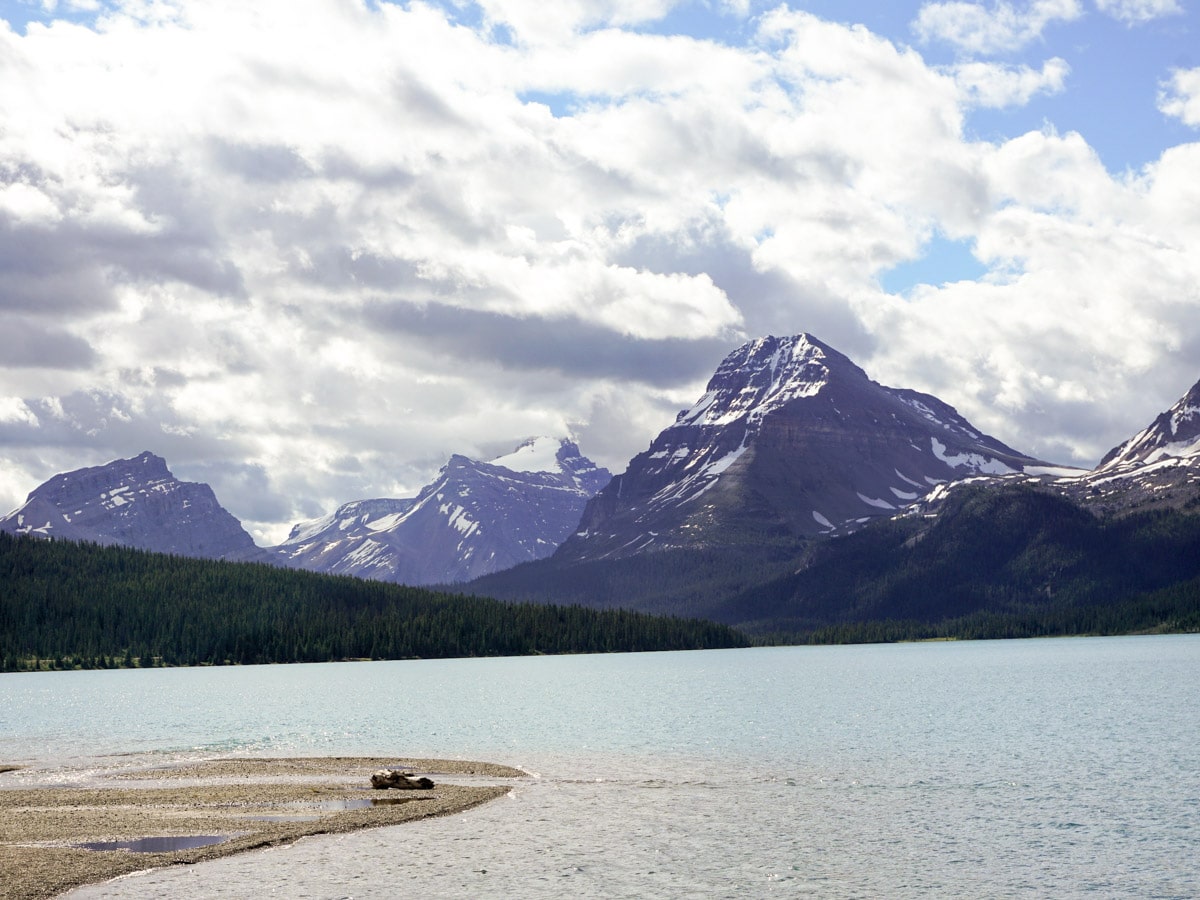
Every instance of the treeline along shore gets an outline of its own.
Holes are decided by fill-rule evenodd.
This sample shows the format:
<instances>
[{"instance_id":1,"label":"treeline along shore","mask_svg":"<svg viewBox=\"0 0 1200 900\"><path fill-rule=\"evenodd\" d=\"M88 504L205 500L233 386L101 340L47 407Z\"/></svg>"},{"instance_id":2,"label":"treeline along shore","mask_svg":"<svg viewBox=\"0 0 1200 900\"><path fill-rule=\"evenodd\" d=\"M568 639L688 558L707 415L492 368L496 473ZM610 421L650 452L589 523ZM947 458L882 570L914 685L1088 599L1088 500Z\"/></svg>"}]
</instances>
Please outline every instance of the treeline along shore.
<instances>
[{"instance_id":1,"label":"treeline along shore","mask_svg":"<svg viewBox=\"0 0 1200 900\"><path fill-rule=\"evenodd\" d=\"M484 598L455 596L400 585L244 563L230 563L156 554L124 548L0 535L0 672L43 669L283 663L365 659L437 658L700 649L747 646L749 640L736 630L706 621L649 615L622 610L598 611L572 606L504 603Z\"/></svg>"}]
</instances>

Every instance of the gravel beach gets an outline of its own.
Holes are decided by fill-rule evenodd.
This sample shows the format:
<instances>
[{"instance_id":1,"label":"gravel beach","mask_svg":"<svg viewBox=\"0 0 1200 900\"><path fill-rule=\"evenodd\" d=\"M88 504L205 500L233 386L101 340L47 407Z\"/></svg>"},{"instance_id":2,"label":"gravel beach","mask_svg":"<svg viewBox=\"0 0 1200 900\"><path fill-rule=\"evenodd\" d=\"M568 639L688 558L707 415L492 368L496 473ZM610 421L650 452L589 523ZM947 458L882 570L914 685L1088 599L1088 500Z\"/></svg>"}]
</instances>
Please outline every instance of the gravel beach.
<instances>
[{"instance_id":1,"label":"gravel beach","mask_svg":"<svg viewBox=\"0 0 1200 900\"><path fill-rule=\"evenodd\" d=\"M78 886L150 868L193 863L293 841L308 835L353 831L457 813L508 793L510 786L484 781L528 777L520 769L480 762L399 758L322 758L218 759L163 768L119 769L88 781L85 787L23 786L20 768L0 765L0 895L9 900L48 898ZM436 786L431 790L371 790L370 774L385 767L432 777ZM170 846L221 838L216 843L162 852L132 852L128 849L84 849L79 845L129 841L147 838L165 838ZM467 783L445 783L445 776Z\"/></svg>"}]
</instances>

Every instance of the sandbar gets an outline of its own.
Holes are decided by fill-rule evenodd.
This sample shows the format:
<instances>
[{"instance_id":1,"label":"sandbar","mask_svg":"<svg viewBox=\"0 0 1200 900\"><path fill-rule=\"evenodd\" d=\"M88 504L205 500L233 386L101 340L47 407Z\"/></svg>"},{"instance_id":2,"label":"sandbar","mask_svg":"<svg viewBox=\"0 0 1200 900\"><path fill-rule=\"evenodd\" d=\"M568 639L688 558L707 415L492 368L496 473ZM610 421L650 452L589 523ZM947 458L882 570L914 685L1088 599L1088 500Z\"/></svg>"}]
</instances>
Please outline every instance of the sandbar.
<instances>
[{"instance_id":1,"label":"sandbar","mask_svg":"<svg viewBox=\"0 0 1200 900\"><path fill-rule=\"evenodd\" d=\"M84 787L45 786L23 787L10 774L0 774L0 894L8 900L42 900L76 887L151 868L197 862L291 842L309 835L345 832L458 813L509 793L513 784L487 784L478 782L528 777L525 771L492 763L404 758L315 757L267 759L216 759L170 766L118 771ZM164 837L221 836L223 841L192 849L150 853L125 850L87 850L78 845ZM431 777L436 782L433 790L381 791L368 787L371 773L386 767ZM19 772L19 768L0 766L0 773ZM445 775L468 783L447 783Z\"/></svg>"}]
</instances>

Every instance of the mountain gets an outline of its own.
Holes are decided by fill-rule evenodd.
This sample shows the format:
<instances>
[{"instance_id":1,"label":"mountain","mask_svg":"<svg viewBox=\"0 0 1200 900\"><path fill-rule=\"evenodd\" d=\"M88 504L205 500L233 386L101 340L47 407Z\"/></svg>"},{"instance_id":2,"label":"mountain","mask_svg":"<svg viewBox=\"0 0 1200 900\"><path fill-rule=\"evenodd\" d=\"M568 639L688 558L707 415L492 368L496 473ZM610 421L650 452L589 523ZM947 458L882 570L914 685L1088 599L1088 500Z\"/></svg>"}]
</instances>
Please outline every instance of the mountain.
<instances>
[{"instance_id":1,"label":"mountain","mask_svg":"<svg viewBox=\"0 0 1200 900\"><path fill-rule=\"evenodd\" d=\"M366 500L346 504L327 517L295 526L286 541L274 550L287 566L417 585L458 582L550 555L575 528L586 502L609 481L612 475L581 455L574 442L537 437L510 454L484 463L453 455L436 479L412 499Z\"/></svg>"},{"instance_id":2,"label":"mountain","mask_svg":"<svg viewBox=\"0 0 1200 900\"><path fill-rule=\"evenodd\" d=\"M1181 399L1144 429L1106 454L1095 469L1072 481L1060 482L1065 494L1098 514L1111 515L1154 508L1200 510L1200 382L1197 382Z\"/></svg>"},{"instance_id":3,"label":"mountain","mask_svg":"<svg viewBox=\"0 0 1200 900\"><path fill-rule=\"evenodd\" d=\"M849 536L811 547L793 572L765 580L706 610L711 617L754 630L795 631L859 640L873 634L897 637L964 636L1024 636L1059 633L1119 633L1132 630L1197 628L1200 615L1200 389L1200 382L1144 429L1106 454L1093 470L967 479L932 490L912 511Z\"/></svg>"},{"instance_id":4,"label":"mountain","mask_svg":"<svg viewBox=\"0 0 1200 900\"><path fill-rule=\"evenodd\" d=\"M1008 474L984 480L971 480L970 486L977 486L986 481L995 489L1013 482L1040 484L1100 517L1106 518L1155 509L1167 509L1200 513L1200 385L1199 381L1182 398L1145 428L1108 452L1094 469L1033 468L1020 475ZM906 514L928 516L937 515L948 498L968 486L966 481L939 486L907 509Z\"/></svg>"},{"instance_id":5,"label":"mountain","mask_svg":"<svg viewBox=\"0 0 1200 900\"><path fill-rule=\"evenodd\" d=\"M168 469L164 459L147 451L135 457L56 475L30 493L26 503L0 520L0 531L132 547L156 552L215 559L238 560L262 559L262 553L234 516L222 508L208 484L178 481Z\"/></svg>"},{"instance_id":6,"label":"mountain","mask_svg":"<svg viewBox=\"0 0 1200 900\"><path fill-rule=\"evenodd\" d=\"M813 544L793 572L763 581L726 597L708 610L709 617L755 632L791 633L822 641L860 641L955 637L1023 637L1070 634L1195 630L1200 627L1200 516L1159 509L1101 519L1051 488L1007 480L965 484L950 494L935 517L913 516L882 521L848 536Z\"/></svg>"},{"instance_id":7,"label":"mountain","mask_svg":"<svg viewBox=\"0 0 1200 900\"><path fill-rule=\"evenodd\" d=\"M811 537L852 531L871 519L892 515L940 484L973 476L1031 471L1046 465L978 431L951 407L931 395L879 385L845 356L809 334L788 337L767 337L747 343L724 358L697 404L686 410L588 504L577 532L556 552L556 560L611 559L676 548L798 542Z\"/></svg>"},{"instance_id":8,"label":"mountain","mask_svg":"<svg viewBox=\"0 0 1200 900\"><path fill-rule=\"evenodd\" d=\"M865 641L952 637L1013 637L1064 634L1195 630L1200 627L1200 383L1150 425L1108 453L1093 471L1029 465L943 483L900 513L880 517L857 530L798 545L795 554L764 555L748 545L679 548L601 559L566 559L564 554L476 580L468 589L508 599L543 600L704 616L755 633L783 633L804 641Z\"/></svg>"},{"instance_id":9,"label":"mountain","mask_svg":"<svg viewBox=\"0 0 1200 900\"><path fill-rule=\"evenodd\" d=\"M715 620L737 623L752 630L791 631L849 640L953 636L1013 637L1076 633L1124 633L1140 630L1195 630L1200 627L1200 381L1174 405L1139 432L1107 453L1093 470L1048 478L1016 476L974 480L938 488L922 501L917 512L809 550L795 572L768 579L708 610Z\"/></svg>"}]
</instances>

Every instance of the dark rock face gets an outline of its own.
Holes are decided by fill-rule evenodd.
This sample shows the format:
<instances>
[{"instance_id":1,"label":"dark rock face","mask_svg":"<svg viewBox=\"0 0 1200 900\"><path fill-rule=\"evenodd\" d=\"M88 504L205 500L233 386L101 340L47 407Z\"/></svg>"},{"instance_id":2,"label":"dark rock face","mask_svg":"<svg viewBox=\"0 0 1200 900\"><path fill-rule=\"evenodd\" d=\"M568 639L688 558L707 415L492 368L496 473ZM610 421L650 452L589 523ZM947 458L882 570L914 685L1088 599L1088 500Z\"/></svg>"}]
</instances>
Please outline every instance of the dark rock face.
<instances>
[{"instance_id":1,"label":"dark rock face","mask_svg":"<svg viewBox=\"0 0 1200 900\"><path fill-rule=\"evenodd\" d=\"M930 395L879 386L848 358L808 334L791 337L767 337L743 345L723 360L697 404L684 411L587 506L578 530L554 556L561 560L615 558L652 550L794 539L851 530L874 517L893 515L941 483L973 476L1019 472L1041 463L976 430L951 407Z\"/></svg>"},{"instance_id":2,"label":"dark rock face","mask_svg":"<svg viewBox=\"0 0 1200 900\"><path fill-rule=\"evenodd\" d=\"M136 457L56 475L31 493L25 504L0 520L0 530L73 540L83 540L193 557L236 560L260 559L262 553L235 517L221 507L209 485L176 480L161 457L145 452Z\"/></svg>"},{"instance_id":3,"label":"dark rock face","mask_svg":"<svg viewBox=\"0 0 1200 900\"><path fill-rule=\"evenodd\" d=\"M1193 510L1200 507L1200 381L1175 404L1136 435L1109 451L1096 468L1077 479L1060 482L1058 486L1066 495L1101 515L1118 515L1129 511L1165 508Z\"/></svg>"},{"instance_id":4,"label":"dark rock face","mask_svg":"<svg viewBox=\"0 0 1200 900\"><path fill-rule=\"evenodd\" d=\"M370 500L347 504L327 518L295 526L288 540L274 549L288 566L418 585L459 582L550 555L576 527L585 504L612 476L581 455L572 442L540 438L489 464L453 455L434 481L415 498L400 500Z\"/></svg>"}]
</instances>

